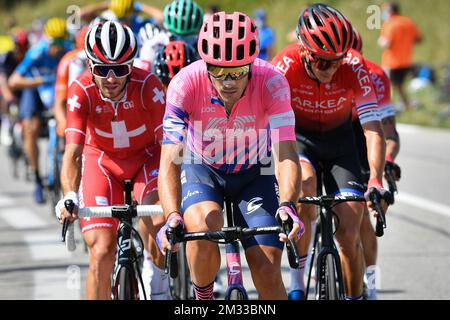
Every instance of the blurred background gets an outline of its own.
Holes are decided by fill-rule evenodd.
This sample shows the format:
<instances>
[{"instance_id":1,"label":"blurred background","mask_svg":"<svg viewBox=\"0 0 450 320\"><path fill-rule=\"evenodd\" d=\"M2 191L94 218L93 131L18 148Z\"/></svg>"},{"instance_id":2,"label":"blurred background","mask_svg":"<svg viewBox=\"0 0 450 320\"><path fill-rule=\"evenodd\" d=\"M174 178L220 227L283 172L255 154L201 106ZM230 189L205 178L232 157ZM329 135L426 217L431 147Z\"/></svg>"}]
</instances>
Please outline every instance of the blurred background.
<instances>
[{"instance_id":1,"label":"blurred background","mask_svg":"<svg viewBox=\"0 0 450 320\"><path fill-rule=\"evenodd\" d=\"M432 69L432 85L418 81L410 83L414 78L414 72L408 79L407 86L415 111L398 114L399 122L450 128L450 24L449 20L450 12L450 2L443 0L433 0L422 2L411 0L399 0L401 14L412 18L423 35L423 42L415 47L413 60L416 67L426 66ZM300 12L314 1L294 0L247 0L243 1L233 0L198 0L197 3L203 7L206 13L213 5L224 11L241 11L252 16L256 9L265 9L267 23L273 30L275 35L274 54L290 42L296 40L294 32ZM52 17L69 18L74 11L67 13L68 7L72 5L82 6L98 2L90 0L69 1L63 0L0 0L0 35L4 35L16 27L37 28L45 20ZM382 50L377 44L381 26L381 0L335 0L333 1L321 1L336 7L346 15L361 34L364 42L364 55L370 60L380 63ZM142 3L147 3L162 9L170 1L164 0L155 0L149 1L143 0ZM394 103L399 98L394 96Z\"/></svg>"}]
</instances>

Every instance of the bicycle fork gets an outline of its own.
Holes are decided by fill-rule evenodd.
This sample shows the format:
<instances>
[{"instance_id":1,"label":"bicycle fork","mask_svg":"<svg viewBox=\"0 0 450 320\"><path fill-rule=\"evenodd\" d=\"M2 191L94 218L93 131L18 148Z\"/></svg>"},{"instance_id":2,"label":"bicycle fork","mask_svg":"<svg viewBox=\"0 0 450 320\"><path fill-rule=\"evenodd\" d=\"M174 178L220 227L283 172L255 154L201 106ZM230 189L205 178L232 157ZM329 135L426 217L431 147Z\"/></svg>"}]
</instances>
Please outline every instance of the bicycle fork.
<instances>
[{"instance_id":1,"label":"bicycle fork","mask_svg":"<svg viewBox=\"0 0 450 320\"><path fill-rule=\"evenodd\" d=\"M226 294L226 300L229 300L233 290L239 291L242 295L244 300L248 300L248 296L243 284L242 268L240 255L239 242L234 240L233 242L227 243L225 247L226 251L227 274L228 280L228 288Z\"/></svg>"},{"instance_id":2,"label":"bicycle fork","mask_svg":"<svg viewBox=\"0 0 450 320\"><path fill-rule=\"evenodd\" d=\"M338 297L339 301L344 299L344 287L342 273L341 263L339 254L334 241L333 232L333 217L332 213L331 208L324 208L320 211L321 229L321 233L322 247L317 257L317 272L321 273L326 263L326 259L328 255L332 256L335 264L336 270L337 281L339 286ZM319 288L319 300L325 298L322 296L323 292L322 288ZM320 276L316 279L319 280Z\"/></svg>"}]
</instances>

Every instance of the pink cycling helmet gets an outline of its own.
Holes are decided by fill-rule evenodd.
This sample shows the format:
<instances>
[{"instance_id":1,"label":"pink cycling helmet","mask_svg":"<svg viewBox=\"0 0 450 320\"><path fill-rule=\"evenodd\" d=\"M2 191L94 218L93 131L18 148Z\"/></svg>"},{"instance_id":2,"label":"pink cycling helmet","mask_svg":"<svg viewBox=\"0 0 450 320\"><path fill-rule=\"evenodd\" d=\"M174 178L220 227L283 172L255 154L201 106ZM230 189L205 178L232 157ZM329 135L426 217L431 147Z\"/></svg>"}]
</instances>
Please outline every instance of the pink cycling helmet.
<instances>
[{"instance_id":1,"label":"pink cycling helmet","mask_svg":"<svg viewBox=\"0 0 450 320\"><path fill-rule=\"evenodd\" d=\"M223 67L231 67L247 65L252 63L259 54L259 37L257 27L253 20L246 15L240 12L236 12L229 14L222 12L217 12L210 17L203 25L200 30L198 40L198 49L200 56L206 63Z\"/></svg>"}]
</instances>

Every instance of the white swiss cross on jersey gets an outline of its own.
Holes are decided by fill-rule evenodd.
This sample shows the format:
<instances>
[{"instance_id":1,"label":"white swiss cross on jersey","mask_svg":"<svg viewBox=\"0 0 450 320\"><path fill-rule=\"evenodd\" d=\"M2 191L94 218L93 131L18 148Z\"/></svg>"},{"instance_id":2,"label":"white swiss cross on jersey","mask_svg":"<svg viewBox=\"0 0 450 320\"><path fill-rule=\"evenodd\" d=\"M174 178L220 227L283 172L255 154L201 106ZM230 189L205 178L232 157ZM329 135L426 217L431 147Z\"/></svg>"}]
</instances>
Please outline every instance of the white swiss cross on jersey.
<instances>
[{"instance_id":1,"label":"white swiss cross on jersey","mask_svg":"<svg viewBox=\"0 0 450 320\"><path fill-rule=\"evenodd\" d=\"M131 131L127 131L126 125L125 121L112 121L111 124L111 129L112 129L111 133L105 132L95 127L95 132L100 136L113 139L113 144L114 148L126 148L130 147L130 138L138 136L142 134L147 130L145 124Z\"/></svg>"},{"instance_id":2,"label":"white swiss cross on jersey","mask_svg":"<svg viewBox=\"0 0 450 320\"><path fill-rule=\"evenodd\" d=\"M75 108L80 109L81 106L79 102L78 103L78 99L79 97L75 94L70 98L68 99L67 104L69 105L69 109L72 113L75 109Z\"/></svg>"}]
</instances>

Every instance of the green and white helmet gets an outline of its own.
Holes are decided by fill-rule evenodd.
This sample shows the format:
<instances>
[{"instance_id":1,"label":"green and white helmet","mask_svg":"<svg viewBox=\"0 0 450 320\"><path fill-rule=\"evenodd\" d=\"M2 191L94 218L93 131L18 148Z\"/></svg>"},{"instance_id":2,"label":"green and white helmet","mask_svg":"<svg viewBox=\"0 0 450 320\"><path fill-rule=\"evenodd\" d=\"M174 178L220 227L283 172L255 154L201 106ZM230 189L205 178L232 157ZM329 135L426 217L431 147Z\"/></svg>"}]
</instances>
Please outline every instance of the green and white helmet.
<instances>
[{"instance_id":1,"label":"green and white helmet","mask_svg":"<svg viewBox=\"0 0 450 320\"><path fill-rule=\"evenodd\" d=\"M172 34L181 36L197 34L199 31L203 23L203 11L197 3L191 0L175 0L171 3L167 4L164 10L164 24L167 30Z\"/></svg>"}]
</instances>

